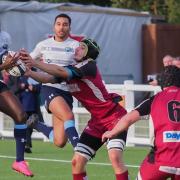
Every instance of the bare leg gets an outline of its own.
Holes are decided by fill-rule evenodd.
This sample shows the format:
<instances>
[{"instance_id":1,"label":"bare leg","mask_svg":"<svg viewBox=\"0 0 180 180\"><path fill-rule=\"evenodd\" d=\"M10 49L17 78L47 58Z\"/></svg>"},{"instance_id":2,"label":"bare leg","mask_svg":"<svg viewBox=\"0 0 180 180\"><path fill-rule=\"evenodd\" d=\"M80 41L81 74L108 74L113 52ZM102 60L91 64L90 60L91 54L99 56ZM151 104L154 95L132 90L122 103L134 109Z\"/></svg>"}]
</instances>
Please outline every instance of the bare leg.
<instances>
[{"instance_id":1,"label":"bare leg","mask_svg":"<svg viewBox=\"0 0 180 180\"><path fill-rule=\"evenodd\" d=\"M25 123L26 121L26 113L24 112L20 103L16 97L17 96L13 95L11 91L7 90L0 93L0 102L1 100L0 106L0 110L4 113L10 116L14 120L15 124L14 131L14 135L16 142L16 161L13 163L12 168L12 169L21 173L27 176L33 176L33 173L29 170L28 166L24 161L24 154L26 138L26 133L27 127Z\"/></svg>"},{"instance_id":2,"label":"bare leg","mask_svg":"<svg viewBox=\"0 0 180 180\"><path fill-rule=\"evenodd\" d=\"M61 147L63 147L65 142L67 141L67 137L69 137L68 138L73 146L75 147L79 139L78 134L75 128L74 116L69 106L66 102L62 97L58 96L59 97L55 97L50 103L49 106L49 110L52 112L53 116L53 121L55 130L54 137L56 140L55 144ZM63 128L62 129L62 124L65 127ZM57 122L58 120L63 122ZM60 128L58 133L58 127ZM66 138L65 134L65 132L67 136ZM59 131L61 130L62 132ZM59 138L61 139L58 139Z\"/></svg>"},{"instance_id":3,"label":"bare leg","mask_svg":"<svg viewBox=\"0 0 180 180\"><path fill-rule=\"evenodd\" d=\"M114 172L116 176L116 180L120 180L118 179L124 180L128 180L128 172L126 167L123 161L123 152L121 150L115 149L110 149L108 152L109 158L111 162L112 166L114 170Z\"/></svg>"},{"instance_id":4,"label":"bare leg","mask_svg":"<svg viewBox=\"0 0 180 180\"><path fill-rule=\"evenodd\" d=\"M1 99L0 107L0 111L1 111L6 114L10 116L15 122L17 124L25 123L26 121L27 116L25 112L24 112L22 107L19 101L15 95L10 91L5 91L1 93L0 94L0 101Z\"/></svg>"},{"instance_id":5,"label":"bare leg","mask_svg":"<svg viewBox=\"0 0 180 180\"><path fill-rule=\"evenodd\" d=\"M64 129L64 122L56 117L56 116L53 115L52 118L53 118L53 122L54 138L54 144L57 146L62 148L66 145L67 139Z\"/></svg>"},{"instance_id":6,"label":"bare leg","mask_svg":"<svg viewBox=\"0 0 180 180\"><path fill-rule=\"evenodd\" d=\"M77 153L75 153L72 160L72 170L73 180L82 180L87 178L86 171L86 169L85 168L88 161L85 157Z\"/></svg>"}]
</instances>

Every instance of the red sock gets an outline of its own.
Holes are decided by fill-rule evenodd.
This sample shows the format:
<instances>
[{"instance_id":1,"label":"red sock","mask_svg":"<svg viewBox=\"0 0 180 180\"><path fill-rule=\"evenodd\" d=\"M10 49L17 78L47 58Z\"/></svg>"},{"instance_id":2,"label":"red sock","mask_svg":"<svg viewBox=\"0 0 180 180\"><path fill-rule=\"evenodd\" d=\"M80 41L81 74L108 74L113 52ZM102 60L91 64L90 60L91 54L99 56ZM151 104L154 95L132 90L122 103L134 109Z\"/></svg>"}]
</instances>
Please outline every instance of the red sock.
<instances>
[{"instance_id":1,"label":"red sock","mask_svg":"<svg viewBox=\"0 0 180 180\"><path fill-rule=\"evenodd\" d=\"M78 174L73 174L73 180L87 180L86 172Z\"/></svg>"},{"instance_id":2,"label":"red sock","mask_svg":"<svg viewBox=\"0 0 180 180\"><path fill-rule=\"evenodd\" d=\"M128 180L128 171L126 171L121 174L116 174L116 180Z\"/></svg>"}]
</instances>

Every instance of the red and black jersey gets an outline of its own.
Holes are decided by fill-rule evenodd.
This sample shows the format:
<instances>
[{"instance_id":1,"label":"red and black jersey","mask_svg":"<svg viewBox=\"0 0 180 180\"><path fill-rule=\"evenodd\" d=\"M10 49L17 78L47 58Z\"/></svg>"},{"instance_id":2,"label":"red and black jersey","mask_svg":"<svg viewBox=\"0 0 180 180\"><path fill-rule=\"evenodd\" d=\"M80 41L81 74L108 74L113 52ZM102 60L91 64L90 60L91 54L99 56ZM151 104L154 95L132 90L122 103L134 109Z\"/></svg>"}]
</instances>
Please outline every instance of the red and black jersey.
<instances>
[{"instance_id":1,"label":"red and black jersey","mask_svg":"<svg viewBox=\"0 0 180 180\"><path fill-rule=\"evenodd\" d=\"M87 60L72 66L68 66L67 69L71 72L70 75L70 79L69 83L70 91L75 98L79 100L86 109L90 112L92 117L100 119L108 116L111 115L116 108L117 104L115 101L119 96L118 94L108 93L108 92L103 82L95 61L91 60ZM124 110L123 107L118 106L121 108Z\"/></svg>"},{"instance_id":2,"label":"red and black jersey","mask_svg":"<svg viewBox=\"0 0 180 180\"><path fill-rule=\"evenodd\" d=\"M180 88L173 86L167 88L153 97L146 101L138 107L136 109L140 114L141 115L149 114L148 109L150 110L150 115L153 123L154 129L154 135L155 139L154 144L156 150L155 153L155 161L160 164L169 166L180 167Z\"/></svg>"}]
</instances>

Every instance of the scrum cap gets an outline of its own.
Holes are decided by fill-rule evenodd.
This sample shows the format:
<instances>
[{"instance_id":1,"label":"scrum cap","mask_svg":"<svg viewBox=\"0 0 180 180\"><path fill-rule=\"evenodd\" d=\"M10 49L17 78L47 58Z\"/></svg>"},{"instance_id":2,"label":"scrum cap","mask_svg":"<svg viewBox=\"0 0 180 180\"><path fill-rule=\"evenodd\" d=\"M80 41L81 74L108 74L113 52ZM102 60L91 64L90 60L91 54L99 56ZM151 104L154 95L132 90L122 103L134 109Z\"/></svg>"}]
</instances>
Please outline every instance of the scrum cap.
<instances>
[{"instance_id":1,"label":"scrum cap","mask_svg":"<svg viewBox=\"0 0 180 180\"><path fill-rule=\"evenodd\" d=\"M90 58L94 60L98 57L100 50L100 49L96 42L91 39L86 39L86 38L80 41L82 42L79 42L85 44L86 48L87 47L84 57L84 59Z\"/></svg>"}]
</instances>

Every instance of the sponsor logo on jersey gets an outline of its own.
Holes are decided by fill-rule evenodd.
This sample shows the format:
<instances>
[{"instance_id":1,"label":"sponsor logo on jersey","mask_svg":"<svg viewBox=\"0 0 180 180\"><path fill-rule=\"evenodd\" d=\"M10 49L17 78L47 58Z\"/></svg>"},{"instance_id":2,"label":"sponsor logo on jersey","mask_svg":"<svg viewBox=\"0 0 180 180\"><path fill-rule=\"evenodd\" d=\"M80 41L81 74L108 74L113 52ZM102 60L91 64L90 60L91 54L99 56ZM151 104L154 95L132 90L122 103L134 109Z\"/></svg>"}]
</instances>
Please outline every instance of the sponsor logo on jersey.
<instances>
[{"instance_id":1,"label":"sponsor logo on jersey","mask_svg":"<svg viewBox=\"0 0 180 180\"><path fill-rule=\"evenodd\" d=\"M65 50L67 52L74 52L73 48L69 47L66 47Z\"/></svg>"},{"instance_id":2,"label":"sponsor logo on jersey","mask_svg":"<svg viewBox=\"0 0 180 180\"><path fill-rule=\"evenodd\" d=\"M164 132L163 133L163 142L180 142L180 131L166 131Z\"/></svg>"},{"instance_id":3,"label":"sponsor logo on jersey","mask_svg":"<svg viewBox=\"0 0 180 180\"><path fill-rule=\"evenodd\" d=\"M48 59L45 61L48 63L52 63L52 60Z\"/></svg>"}]
</instances>

